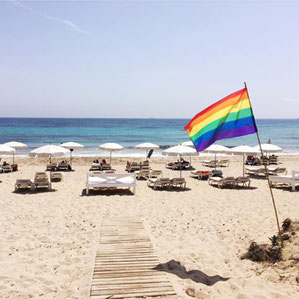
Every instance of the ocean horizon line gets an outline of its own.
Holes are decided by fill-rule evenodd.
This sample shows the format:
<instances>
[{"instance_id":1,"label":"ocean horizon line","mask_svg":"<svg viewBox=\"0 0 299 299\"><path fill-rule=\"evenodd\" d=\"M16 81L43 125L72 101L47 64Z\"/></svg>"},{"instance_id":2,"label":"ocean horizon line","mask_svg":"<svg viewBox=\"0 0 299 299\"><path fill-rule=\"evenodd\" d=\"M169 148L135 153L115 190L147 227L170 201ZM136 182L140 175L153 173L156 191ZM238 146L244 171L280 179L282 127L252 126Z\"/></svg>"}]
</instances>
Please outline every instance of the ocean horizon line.
<instances>
[{"instance_id":1,"label":"ocean horizon line","mask_svg":"<svg viewBox=\"0 0 299 299\"><path fill-rule=\"evenodd\" d=\"M0 116L0 119L88 119L86 120L93 119L100 119L104 120L111 119L128 119L135 120L133 119L148 120L152 119L163 120L190 120L193 118L182 118L172 117L174 118L168 117L56 117L32 116L34 117L26 116L19 117L11 116ZM299 116L298 118L254 118L257 120L299 120Z\"/></svg>"}]
</instances>

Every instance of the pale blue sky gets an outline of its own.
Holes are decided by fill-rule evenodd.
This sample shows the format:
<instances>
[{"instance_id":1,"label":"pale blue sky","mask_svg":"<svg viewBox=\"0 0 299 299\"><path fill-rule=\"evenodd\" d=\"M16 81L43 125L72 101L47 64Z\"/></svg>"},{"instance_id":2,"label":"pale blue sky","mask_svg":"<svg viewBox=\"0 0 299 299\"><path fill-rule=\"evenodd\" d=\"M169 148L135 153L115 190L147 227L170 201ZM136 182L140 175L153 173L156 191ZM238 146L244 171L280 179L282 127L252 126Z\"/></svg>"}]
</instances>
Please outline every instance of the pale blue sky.
<instances>
[{"instance_id":1,"label":"pale blue sky","mask_svg":"<svg viewBox=\"0 0 299 299\"><path fill-rule=\"evenodd\" d=\"M0 116L47 117L144 117L191 118L197 113L214 102L243 87L243 81L247 82L256 118L299 118L299 2L275 1L89 1L0 1Z\"/></svg>"}]
</instances>

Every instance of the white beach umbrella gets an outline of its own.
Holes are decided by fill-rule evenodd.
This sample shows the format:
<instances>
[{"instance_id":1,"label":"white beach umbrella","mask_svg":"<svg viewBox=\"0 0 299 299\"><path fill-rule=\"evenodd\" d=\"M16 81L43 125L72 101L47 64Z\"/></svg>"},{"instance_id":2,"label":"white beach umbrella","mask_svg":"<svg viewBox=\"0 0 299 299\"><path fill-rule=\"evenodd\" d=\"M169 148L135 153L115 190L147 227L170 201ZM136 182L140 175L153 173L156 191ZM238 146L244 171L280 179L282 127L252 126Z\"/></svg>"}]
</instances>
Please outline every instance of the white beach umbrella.
<instances>
[{"instance_id":1,"label":"white beach umbrella","mask_svg":"<svg viewBox=\"0 0 299 299\"><path fill-rule=\"evenodd\" d=\"M15 149L11 147L5 145L1 145L0 143L0 155L12 155L10 154L14 155L15 151Z\"/></svg>"},{"instance_id":2,"label":"white beach umbrella","mask_svg":"<svg viewBox=\"0 0 299 299\"><path fill-rule=\"evenodd\" d=\"M194 156L198 155L198 154L195 149L192 148L187 146L181 145L176 145L178 146L174 146L167 149L162 152L162 155L169 156L180 156L180 158L183 156ZM182 171L180 167L180 177L182 177Z\"/></svg>"},{"instance_id":3,"label":"white beach umbrella","mask_svg":"<svg viewBox=\"0 0 299 299\"><path fill-rule=\"evenodd\" d=\"M45 157L49 157L50 161L50 165L51 163L51 159L52 157L56 157L63 156L69 153L69 150L65 148L59 146L53 145L44 145L46 146L42 146L31 151L30 150L30 155L32 156ZM50 171L50 186L51 184L51 169ZM52 188L51 185L50 188Z\"/></svg>"},{"instance_id":4,"label":"white beach umbrella","mask_svg":"<svg viewBox=\"0 0 299 299\"><path fill-rule=\"evenodd\" d=\"M266 153L275 153L282 152L282 148L280 148L280 147L270 143L264 143L266 144L261 144L262 151ZM258 145L255 146L256 149L260 150L260 146Z\"/></svg>"},{"instance_id":5,"label":"white beach umbrella","mask_svg":"<svg viewBox=\"0 0 299 299\"><path fill-rule=\"evenodd\" d=\"M107 143L99 145L99 149L106 151L109 151L110 153L110 165L111 163L111 156L112 152L116 151L120 151L124 149L123 146L120 145L116 143Z\"/></svg>"},{"instance_id":6,"label":"white beach umbrella","mask_svg":"<svg viewBox=\"0 0 299 299\"><path fill-rule=\"evenodd\" d=\"M243 177L245 173L245 155L254 155L260 153L260 151L254 147L249 146L245 145L240 145L242 146L237 146L230 149L229 150L230 153L238 155L242 155L243 157Z\"/></svg>"},{"instance_id":7,"label":"white beach umbrella","mask_svg":"<svg viewBox=\"0 0 299 299\"><path fill-rule=\"evenodd\" d=\"M25 144L20 142L12 141L10 142L5 143L2 145L5 145L15 149L23 149L29 147Z\"/></svg>"},{"instance_id":8,"label":"white beach umbrella","mask_svg":"<svg viewBox=\"0 0 299 299\"><path fill-rule=\"evenodd\" d=\"M50 159L50 163L52 157L56 157L63 156L69 153L69 150L60 146L52 145L44 145L46 146L42 146L31 151L30 150L30 155L33 156L45 157L49 157Z\"/></svg>"},{"instance_id":9,"label":"white beach umbrella","mask_svg":"<svg viewBox=\"0 0 299 299\"><path fill-rule=\"evenodd\" d=\"M147 143L142 143L135 146L134 148L138 149L142 149L146 151L146 157L147 157L149 149L150 150L158 149L161 148L157 145L152 143L145 142Z\"/></svg>"},{"instance_id":10,"label":"white beach umbrella","mask_svg":"<svg viewBox=\"0 0 299 299\"><path fill-rule=\"evenodd\" d=\"M29 147L25 144L20 142L12 141L10 142L4 143L4 145L8 146L15 149L23 149ZM13 164L14 162L14 152L13 154Z\"/></svg>"},{"instance_id":11,"label":"white beach umbrella","mask_svg":"<svg viewBox=\"0 0 299 299\"><path fill-rule=\"evenodd\" d=\"M215 156L215 170L216 168L216 155L219 153L229 153L229 148L226 147L218 144L213 143L215 144L213 144L204 150L203 152L209 153L213 153Z\"/></svg>"},{"instance_id":12,"label":"white beach umbrella","mask_svg":"<svg viewBox=\"0 0 299 299\"><path fill-rule=\"evenodd\" d=\"M72 166L72 153L74 149L77 149L84 148L84 145L74 142L68 142L60 144L61 147L65 148L70 150L70 163Z\"/></svg>"},{"instance_id":13,"label":"white beach umbrella","mask_svg":"<svg viewBox=\"0 0 299 299\"><path fill-rule=\"evenodd\" d=\"M193 148L195 148L193 143L190 139L190 141L187 141L180 144L186 146Z\"/></svg>"}]
</instances>

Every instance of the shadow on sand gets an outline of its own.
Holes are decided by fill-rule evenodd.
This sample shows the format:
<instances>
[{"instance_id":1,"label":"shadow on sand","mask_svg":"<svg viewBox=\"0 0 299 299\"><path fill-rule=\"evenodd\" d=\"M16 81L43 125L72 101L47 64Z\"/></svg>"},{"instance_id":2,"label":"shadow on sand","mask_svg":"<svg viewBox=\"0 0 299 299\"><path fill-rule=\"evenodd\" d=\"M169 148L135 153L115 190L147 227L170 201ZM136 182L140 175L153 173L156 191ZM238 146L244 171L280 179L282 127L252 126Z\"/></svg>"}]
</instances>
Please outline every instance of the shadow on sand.
<instances>
[{"instance_id":1,"label":"shadow on sand","mask_svg":"<svg viewBox=\"0 0 299 299\"><path fill-rule=\"evenodd\" d=\"M152 269L154 270L161 271L173 274L178 276L179 278L184 279L190 279L195 282L204 284L208 286L211 286L220 281L226 281L231 278L225 278L218 275L213 276L209 276L199 270L194 270L188 271L187 272L185 267L181 265L181 263L174 260L172 260L168 262L163 264L160 264L154 268Z\"/></svg>"},{"instance_id":2,"label":"shadow on sand","mask_svg":"<svg viewBox=\"0 0 299 299\"><path fill-rule=\"evenodd\" d=\"M106 188L108 189L103 189L95 190L93 189L89 190L89 195L86 194L86 189L83 189L82 192L81 196L100 196L98 195L107 196L112 196L116 195L121 196L134 196L134 194L131 190L127 189L111 188Z\"/></svg>"}]
</instances>

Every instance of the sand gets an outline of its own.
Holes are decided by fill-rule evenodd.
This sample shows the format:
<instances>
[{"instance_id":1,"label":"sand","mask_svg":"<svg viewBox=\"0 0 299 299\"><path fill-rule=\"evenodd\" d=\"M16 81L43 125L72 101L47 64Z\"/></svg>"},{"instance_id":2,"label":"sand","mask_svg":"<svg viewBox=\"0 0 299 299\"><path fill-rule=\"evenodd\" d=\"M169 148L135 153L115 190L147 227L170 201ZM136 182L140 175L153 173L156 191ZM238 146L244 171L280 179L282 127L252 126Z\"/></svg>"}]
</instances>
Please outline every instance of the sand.
<instances>
[{"instance_id":1,"label":"sand","mask_svg":"<svg viewBox=\"0 0 299 299\"><path fill-rule=\"evenodd\" d=\"M296 281L299 272L298 263L288 267L257 263L239 259L253 240L262 243L269 242L268 238L277 232L273 209L266 181L262 179L251 179L252 190L220 189L208 185L207 181L200 181L189 177L189 171L184 171L183 175L187 181L187 189L183 191L155 191L147 187L146 181L138 181L137 190L135 196L128 192L116 192L86 196L84 192L86 175L92 158L77 158L74 162L74 172L65 173L63 182L53 183L54 191L50 192L26 193L14 193L14 184L17 178L33 178L35 172L45 170L45 160L23 159L18 161L20 170L14 173L0 174L0 240L0 298L39 298L84 299L88 298L96 251L99 243L101 222L104 215L119 216L135 216L142 219L161 263L171 262L173 273L167 274L179 298L213 298L230 299L299 298L299 285ZM299 218L299 193L286 190L274 189L280 221L288 217L292 219ZM230 158L230 166L222 169L225 176L242 174L241 157ZM180 172L168 170L164 166L167 159L157 158L151 162L152 169L162 169L164 176L178 177ZM289 170L299 170L299 161L297 156L285 156L280 158L281 164ZM113 166L120 173L124 173L126 159L113 159ZM192 165L197 169L203 169L199 158L193 159Z\"/></svg>"}]
</instances>

